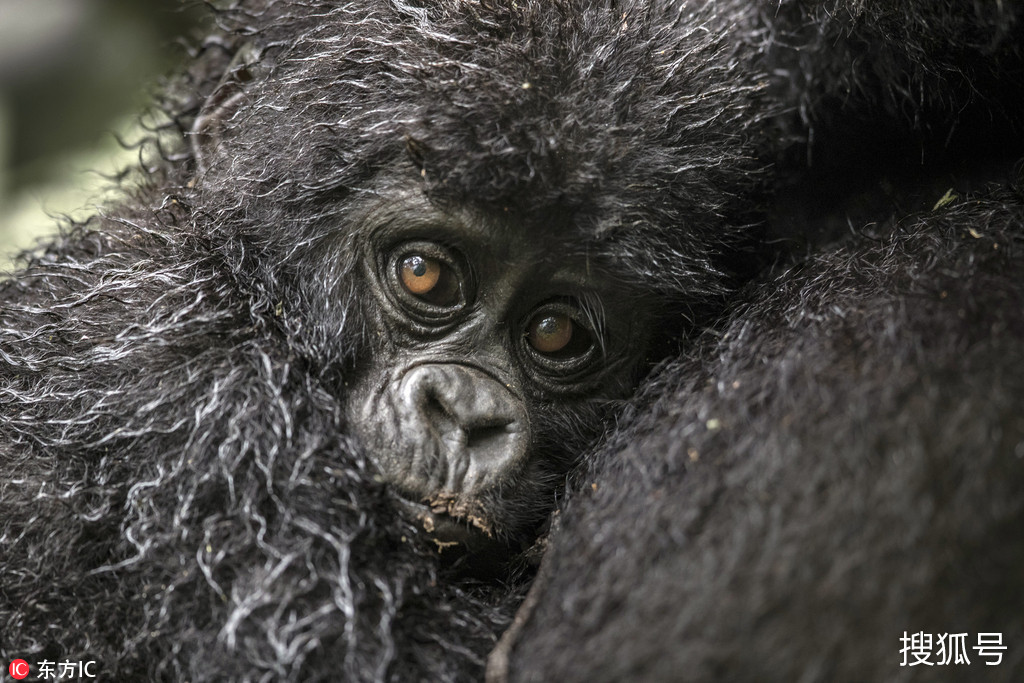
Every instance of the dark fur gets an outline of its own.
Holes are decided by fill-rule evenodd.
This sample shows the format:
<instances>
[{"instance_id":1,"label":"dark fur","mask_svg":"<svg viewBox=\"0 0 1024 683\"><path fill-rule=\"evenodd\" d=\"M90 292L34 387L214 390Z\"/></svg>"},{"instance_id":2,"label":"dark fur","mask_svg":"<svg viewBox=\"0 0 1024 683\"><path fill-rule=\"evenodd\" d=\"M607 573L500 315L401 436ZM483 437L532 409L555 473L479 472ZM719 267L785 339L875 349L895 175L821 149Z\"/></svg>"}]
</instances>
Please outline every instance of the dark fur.
<instances>
[{"instance_id":1,"label":"dark fur","mask_svg":"<svg viewBox=\"0 0 1024 683\"><path fill-rule=\"evenodd\" d=\"M773 210L776 231L811 239L835 239L837 226L860 225L858 234L754 285L734 311L650 381L630 416L578 477L540 574L515 627L492 660L493 680L648 681L775 680L784 681L943 680L1019 680L1024 672L1024 580L1024 370L1024 200L1019 189L966 198L929 210L947 187L971 187L1021 154L1021 3L782 3L768 3L761 19L773 46L764 55L777 68L772 95L795 107L777 120L798 144L779 157L780 197ZM1009 647L1000 667L990 667L970 649L971 666L900 668L903 632L958 633L1001 632ZM901 220L865 225L863 220L925 207Z\"/></svg>"},{"instance_id":2,"label":"dark fur","mask_svg":"<svg viewBox=\"0 0 1024 683\"><path fill-rule=\"evenodd\" d=\"M217 11L217 28L160 99L170 121L152 139L160 147L123 201L45 247L0 287L0 656L97 660L104 679L473 680L520 597L521 583L490 585L452 577L418 527L399 514L342 422L346 378L362 353L371 353L352 256L359 226L349 222L364 197L387 184L421 190L440 207L463 204L536 222L541 217L619 263L625 279L656 291L667 311L660 332L686 334L724 304L738 274L736 257L758 234L749 226L767 206L759 187L801 179L806 150L829 150L848 133L883 125L917 145L942 149L940 127L971 102L990 118L1015 109L1004 79L1018 72L1016 32L958 53L960 18L984 36L987 18L953 3L912 3L917 21L904 23L871 3L724 2L650 8L630 2L341 2L322 0L244 0ZM566 529L621 538L622 553L588 569L601 621L538 622L531 644L550 633L564 649L519 649L515 664L544 666L580 680L586 664L573 654L605 645L628 669L649 642L662 659L677 645L641 638L635 624L613 620L616 596L650 609L649 587L681 601L680 589L640 570L690 560L687 519L656 517L669 508L634 497L602 512L582 502L569 509ZM926 322L925 311L892 307L916 290L899 269L950 262L951 298L934 300L932 311L1017 291L1008 274L1019 242L1017 199L1007 205L959 206L939 237L920 231L891 239L894 251L840 252L821 261L850 267L834 294L851 321ZM842 329L865 346L866 366L844 348L813 350L836 313L821 304L818 280L788 275L731 318L763 325L764 344L805 341L809 353L793 369L793 382L815 369L833 372L836 396L884 390L891 401L917 377L910 369L893 384L876 384L891 359L924 360L921 378L951 360L954 339L999 349L1009 364L1019 318L1005 315L1005 331L939 314L938 341L915 328ZM722 491L723 533L742 533L743 490L724 486L760 466L789 482L834 481L835 511L843 510L846 470L874 482L856 459L843 471L809 446L790 461L770 451L781 415L758 413L759 384L741 385L727 406L767 432L765 453L697 451L718 489L690 476L664 479L665 489ZM699 394L658 402L611 442L624 445L650 431L635 463L598 457L598 496L639 490L662 475L647 458L675 468L680 451L665 442L718 416L686 413L709 397ZM772 387L756 362L759 340L745 333L719 362L706 340L655 384L669 396L731 369ZM772 589L756 561L728 572L694 572L692 599L721 602L721 622L749 617L716 580L730 575L758 596ZM1005 409L1017 375L977 362L1003 383L987 402L970 403L971 429L1018 424L985 411ZM550 566L578 566L601 549L598 537L568 538L561 533ZM541 585L554 611L590 590L562 570ZM949 496L976 497L1001 462L990 449L963 489L951 482ZM1001 251L963 247L961 224L984 216ZM838 410L826 414L855 455L857 426L874 430L877 423ZM796 627L782 604L779 628L765 627L750 651L762 656ZM938 398L974 389L970 375L936 375ZM707 446L734 436L761 447L725 416ZM1010 486L983 519L1019 514ZM822 326L789 329L766 317L774 309ZM947 481L908 465L896 483ZM859 43L885 48L874 63L851 59ZM777 549L797 553L833 538L825 533ZM1008 2L991 26L1014 27L1018 9ZM727 655L742 672L744 637L731 640ZM953 514L941 529L970 530L973 517ZM680 657L699 676L707 662L686 649ZM993 87L964 88L964 76L990 75ZM793 530L811 528L816 509L801 509ZM795 393L795 407L821 409L811 393ZM892 514L929 499L910 490ZM800 591L799 577L780 584L779 597ZM927 564L920 581L930 582L943 565ZM873 538L885 518L871 518L864 531ZM678 500L710 515L720 507ZM935 551L928 535L911 548ZM721 560L711 548L699 561Z\"/></svg>"},{"instance_id":3,"label":"dark fur","mask_svg":"<svg viewBox=\"0 0 1024 683\"><path fill-rule=\"evenodd\" d=\"M153 136L160 149L124 200L35 253L0 289L0 654L3 658L95 660L104 679L238 680L465 680L479 677L484 657L508 621L519 587L477 585L448 576L422 530L400 516L343 425L344 386L354 360L367 351L360 287L354 264L359 225L347 222L364 196L385 184L423 190L439 206L468 202L483 210L551 218L551 228L578 235L582 248L613 253L625 277L659 292L663 303L690 314L727 290L723 255L744 239L743 216L757 165L743 132L760 86L753 73L738 69L722 28L706 31L700 11L565 2L387 4L283 0L235 3L217 12L218 29L204 41L188 71L161 96L169 122ZM591 425L563 424L566 442ZM185 139L194 128L199 160Z\"/></svg>"},{"instance_id":4,"label":"dark fur","mask_svg":"<svg viewBox=\"0 0 1024 683\"><path fill-rule=\"evenodd\" d=\"M978 155L978 143L989 149L1006 145L1000 136L1021 123L1020 105L1024 97L1019 88L1006 87L1024 77L1021 58L1022 12L1019 1L985 3L952 1L891 3L868 0L768 0L760 3L739 3L748 15L752 6L759 4L763 57L771 63L776 96L786 102L796 116L785 121L796 138L810 137L816 146L811 155L846 164L848 177L850 159L893 162L906 155L915 163L938 164L948 155ZM842 146L838 142L852 142L857 137L859 144Z\"/></svg>"},{"instance_id":5,"label":"dark fur","mask_svg":"<svg viewBox=\"0 0 1024 683\"><path fill-rule=\"evenodd\" d=\"M596 457L565 512L531 600L536 605L513 649L511 681L640 681L776 680L780 681L1019 680L1024 670L1024 629L1020 609L1024 596L1024 412L1024 203L1019 195L967 202L903 222L885 239L861 238L769 279L751 292L739 310L649 384L639 412ZM970 649L970 667L899 668L902 632L957 633L1000 632L1009 648L1000 667L990 667Z\"/></svg>"},{"instance_id":6,"label":"dark fur","mask_svg":"<svg viewBox=\"0 0 1024 683\"><path fill-rule=\"evenodd\" d=\"M753 29L744 30L761 40L757 58L772 76L769 101L782 113L775 118L775 194L770 211L769 236L820 247L846 235L851 227L930 209L948 188L960 194L983 191L988 182L1004 182L1008 171L1024 151L1024 90L1017 85L1024 81L1024 7L1021 2L970 2L952 1L887 3L868 0L768 1L757 3L740 2L744 16L761 7Z\"/></svg>"}]
</instances>

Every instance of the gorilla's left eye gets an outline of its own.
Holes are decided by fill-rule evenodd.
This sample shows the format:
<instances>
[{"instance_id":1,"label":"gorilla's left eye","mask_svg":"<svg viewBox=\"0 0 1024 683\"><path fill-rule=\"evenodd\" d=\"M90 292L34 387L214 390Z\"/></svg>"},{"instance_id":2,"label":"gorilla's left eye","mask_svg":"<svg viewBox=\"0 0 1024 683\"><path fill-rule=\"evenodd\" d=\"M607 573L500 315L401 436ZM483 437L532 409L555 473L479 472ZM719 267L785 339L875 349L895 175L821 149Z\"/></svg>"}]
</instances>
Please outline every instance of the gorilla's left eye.
<instances>
[{"instance_id":1,"label":"gorilla's left eye","mask_svg":"<svg viewBox=\"0 0 1024 683\"><path fill-rule=\"evenodd\" d=\"M572 320L568 315L557 313L536 315L530 322L527 329L527 336L530 344L536 351L548 355L558 353L567 347L573 339L574 330Z\"/></svg>"},{"instance_id":2,"label":"gorilla's left eye","mask_svg":"<svg viewBox=\"0 0 1024 683\"><path fill-rule=\"evenodd\" d=\"M579 361L590 355L595 346L594 338L589 330L579 320L582 314L576 309L570 306L559 304L551 304L543 307L534 313L527 323L524 336L534 353L541 358L552 361Z\"/></svg>"}]
</instances>

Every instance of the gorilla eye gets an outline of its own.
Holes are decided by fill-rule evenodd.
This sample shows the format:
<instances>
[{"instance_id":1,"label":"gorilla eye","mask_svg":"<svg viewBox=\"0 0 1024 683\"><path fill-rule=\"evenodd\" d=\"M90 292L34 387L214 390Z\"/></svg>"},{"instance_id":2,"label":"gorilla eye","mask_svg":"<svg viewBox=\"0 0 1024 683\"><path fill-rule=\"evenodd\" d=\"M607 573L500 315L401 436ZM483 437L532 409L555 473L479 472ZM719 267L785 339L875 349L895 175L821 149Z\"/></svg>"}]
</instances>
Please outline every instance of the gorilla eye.
<instances>
[{"instance_id":1,"label":"gorilla eye","mask_svg":"<svg viewBox=\"0 0 1024 683\"><path fill-rule=\"evenodd\" d=\"M529 342L534 349L543 354L552 354L561 351L573 340L573 324L571 319L567 314L555 314L543 314L535 316L528 326L527 335Z\"/></svg>"},{"instance_id":2,"label":"gorilla eye","mask_svg":"<svg viewBox=\"0 0 1024 683\"><path fill-rule=\"evenodd\" d=\"M442 266L438 261L418 255L406 257L402 262L400 268L400 275L402 283L409 292L418 296L427 295L435 288L440 279Z\"/></svg>"},{"instance_id":3,"label":"gorilla eye","mask_svg":"<svg viewBox=\"0 0 1024 683\"><path fill-rule=\"evenodd\" d=\"M576 363L586 360L594 349L594 339L588 329L580 322L580 312L574 307L563 304L549 304L533 314L526 326L525 333L526 340L538 359L548 363L554 361L559 367L566 362Z\"/></svg>"},{"instance_id":4,"label":"gorilla eye","mask_svg":"<svg viewBox=\"0 0 1024 683\"><path fill-rule=\"evenodd\" d=\"M398 260L397 277L403 289L417 299L436 306L451 307L461 303L461 289L459 277L451 266L443 260L423 253L411 253Z\"/></svg>"}]
</instances>

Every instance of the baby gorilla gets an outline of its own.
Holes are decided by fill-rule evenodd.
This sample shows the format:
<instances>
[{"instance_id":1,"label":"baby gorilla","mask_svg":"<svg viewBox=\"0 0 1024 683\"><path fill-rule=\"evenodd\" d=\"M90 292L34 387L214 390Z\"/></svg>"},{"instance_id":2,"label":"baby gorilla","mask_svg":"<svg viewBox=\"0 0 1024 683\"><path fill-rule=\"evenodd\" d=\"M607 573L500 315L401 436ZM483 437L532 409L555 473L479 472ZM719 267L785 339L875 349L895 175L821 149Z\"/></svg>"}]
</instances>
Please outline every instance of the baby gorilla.
<instances>
[{"instance_id":1,"label":"baby gorilla","mask_svg":"<svg viewBox=\"0 0 1024 683\"><path fill-rule=\"evenodd\" d=\"M484 583L464 562L516 553L542 529L571 463L585 453L663 339L674 342L725 301L733 283L732 254L747 242L758 167L750 110L765 76L743 67L728 46L730 22L714 22L715 8L653 2L239 0L214 3L217 25L159 99L166 121L133 184L95 216L28 256L0 290L0 659L98 661L97 674L109 680L477 680L529 577L521 573ZM473 552L437 551L453 541Z\"/></svg>"},{"instance_id":2,"label":"baby gorilla","mask_svg":"<svg viewBox=\"0 0 1024 683\"><path fill-rule=\"evenodd\" d=\"M468 208L455 212L439 211L417 193L377 201L359 220L364 238L361 259L370 334L378 341L354 371L346 414L388 482L404 493L429 530L443 542L481 540L479 534L527 542L534 527L546 517L553 487L592 435L611 399L622 398L631 387L647 341L649 297L639 289L614 284L623 280L606 258L591 257L548 221L536 223L493 218Z\"/></svg>"}]
</instances>

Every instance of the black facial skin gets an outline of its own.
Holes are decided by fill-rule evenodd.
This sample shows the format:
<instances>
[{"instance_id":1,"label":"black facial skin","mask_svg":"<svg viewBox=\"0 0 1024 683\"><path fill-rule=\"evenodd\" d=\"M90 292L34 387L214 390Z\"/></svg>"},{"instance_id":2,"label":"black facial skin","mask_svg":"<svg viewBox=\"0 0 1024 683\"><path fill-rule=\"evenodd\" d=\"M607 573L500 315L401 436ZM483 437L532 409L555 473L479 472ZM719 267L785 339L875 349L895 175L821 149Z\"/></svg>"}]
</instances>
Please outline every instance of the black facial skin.
<instances>
[{"instance_id":1,"label":"black facial skin","mask_svg":"<svg viewBox=\"0 0 1024 683\"><path fill-rule=\"evenodd\" d=\"M564 241L569 233L465 208L450 212L437 209L416 191L383 197L364 213L366 239L360 249L369 332L376 341L372 355L361 359L348 389L348 420L388 482L406 498L426 527L443 543L480 541L481 535L505 543L530 541L548 513L567 468L599 431L611 404L631 390L646 343L646 307L640 294L624 290L607 265Z\"/></svg>"}]
</instances>

